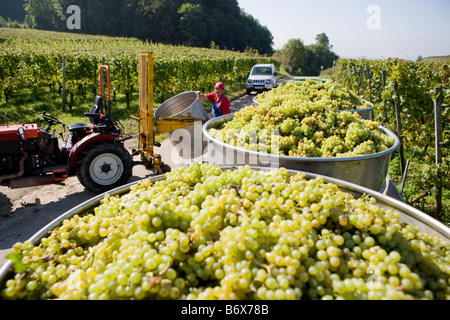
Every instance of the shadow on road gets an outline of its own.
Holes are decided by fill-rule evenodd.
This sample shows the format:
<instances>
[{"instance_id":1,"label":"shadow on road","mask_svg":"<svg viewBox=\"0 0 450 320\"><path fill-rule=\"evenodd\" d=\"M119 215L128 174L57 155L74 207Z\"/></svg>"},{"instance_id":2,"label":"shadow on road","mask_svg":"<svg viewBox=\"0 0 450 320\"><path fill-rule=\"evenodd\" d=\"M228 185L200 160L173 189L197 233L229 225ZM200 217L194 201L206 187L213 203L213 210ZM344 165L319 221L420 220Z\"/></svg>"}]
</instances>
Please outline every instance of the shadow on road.
<instances>
[{"instance_id":1,"label":"shadow on road","mask_svg":"<svg viewBox=\"0 0 450 320\"><path fill-rule=\"evenodd\" d=\"M5 249L10 248L15 242L22 242L27 240L44 227L62 214L96 195L89 191L83 191L81 192L73 193L45 204L41 204L40 198L35 198L35 203L24 203L22 207L19 207L12 211L7 212L2 208L0 231L0 249Z\"/></svg>"}]
</instances>

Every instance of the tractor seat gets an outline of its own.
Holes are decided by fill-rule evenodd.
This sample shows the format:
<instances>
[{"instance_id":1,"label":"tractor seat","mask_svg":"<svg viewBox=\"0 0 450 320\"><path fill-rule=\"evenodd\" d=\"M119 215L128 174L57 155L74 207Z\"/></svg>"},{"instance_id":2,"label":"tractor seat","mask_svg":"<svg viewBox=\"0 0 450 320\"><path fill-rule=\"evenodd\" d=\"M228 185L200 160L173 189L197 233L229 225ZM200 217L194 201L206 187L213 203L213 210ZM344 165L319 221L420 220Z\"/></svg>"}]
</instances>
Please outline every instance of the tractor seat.
<instances>
[{"instance_id":1,"label":"tractor seat","mask_svg":"<svg viewBox=\"0 0 450 320\"><path fill-rule=\"evenodd\" d=\"M100 112L100 108L96 105L94 105L91 109L90 113L85 113L84 115L88 117L91 123L95 125L98 124L101 115Z\"/></svg>"},{"instance_id":2,"label":"tractor seat","mask_svg":"<svg viewBox=\"0 0 450 320\"><path fill-rule=\"evenodd\" d=\"M91 123L95 125L98 124L101 114L102 107L103 103L103 98L99 96L96 96L94 103L95 103L91 109L89 113L85 113L84 115L88 117Z\"/></svg>"},{"instance_id":3,"label":"tractor seat","mask_svg":"<svg viewBox=\"0 0 450 320\"><path fill-rule=\"evenodd\" d=\"M88 131L92 128L88 125L83 123L76 123L68 126L69 133L70 132L87 131Z\"/></svg>"}]
</instances>

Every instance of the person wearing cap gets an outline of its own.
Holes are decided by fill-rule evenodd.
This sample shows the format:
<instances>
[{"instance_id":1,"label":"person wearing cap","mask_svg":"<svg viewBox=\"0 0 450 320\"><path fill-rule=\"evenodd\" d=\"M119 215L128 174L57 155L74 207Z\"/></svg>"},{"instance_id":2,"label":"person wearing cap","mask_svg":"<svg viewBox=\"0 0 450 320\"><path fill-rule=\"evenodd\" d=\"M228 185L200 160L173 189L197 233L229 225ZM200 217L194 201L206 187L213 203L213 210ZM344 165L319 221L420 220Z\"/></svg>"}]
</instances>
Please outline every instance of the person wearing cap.
<instances>
[{"instance_id":1,"label":"person wearing cap","mask_svg":"<svg viewBox=\"0 0 450 320\"><path fill-rule=\"evenodd\" d=\"M230 106L230 100L226 97L224 84L221 82L217 82L214 88L214 93L204 94L197 90L197 94L200 100L207 100L211 101L212 108L214 117L217 117L231 113Z\"/></svg>"}]
</instances>

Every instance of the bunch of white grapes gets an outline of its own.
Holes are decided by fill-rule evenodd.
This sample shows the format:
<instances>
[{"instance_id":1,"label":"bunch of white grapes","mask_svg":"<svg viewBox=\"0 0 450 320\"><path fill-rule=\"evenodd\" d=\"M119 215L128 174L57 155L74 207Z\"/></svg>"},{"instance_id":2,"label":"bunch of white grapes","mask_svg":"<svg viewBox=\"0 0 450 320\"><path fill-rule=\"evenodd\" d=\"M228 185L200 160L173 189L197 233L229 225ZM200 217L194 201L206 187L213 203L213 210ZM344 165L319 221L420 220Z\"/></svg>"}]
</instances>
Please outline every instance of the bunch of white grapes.
<instances>
[{"instance_id":1,"label":"bunch of white grapes","mask_svg":"<svg viewBox=\"0 0 450 320\"><path fill-rule=\"evenodd\" d=\"M231 146L277 155L299 157L317 157L321 158L342 157L352 157L375 154L390 149L395 143L395 137L387 134L376 121L362 119L358 112L342 111L345 105L354 110L358 106L364 106L359 97L333 82L321 83L310 81L299 83L292 82L262 94L258 98L258 106L248 106L235 113L232 119L224 123L218 128L209 129L209 134L216 139Z\"/></svg>"},{"instance_id":2,"label":"bunch of white grapes","mask_svg":"<svg viewBox=\"0 0 450 320\"><path fill-rule=\"evenodd\" d=\"M66 219L37 243L26 242L14 244L10 257L14 262L14 270L1 289L2 299L74 299L78 300L153 299L252 299L450 299L450 250L448 242L421 232L413 226L400 221L400 214L396 210L381 208L372 197L357 198L339 189L336 185L324 182L323 178L305 179L303 174L293 174L284 169L261 171L246 166L233 170L225 170L209 164L192 164L188 169L175 169L162 180L144 180L132 186L129 192L121 196L106 196L93 211Z\"/></svg>"},{"instance_id":3,"label":"bunch of white grapes","mask_svg":"<svg viewBox=\"0 0 450 320\"><path fill-rule=\"evenodd\" d=\"M261 93L254 100L259 104L269 103L272 107L285 100L300 101L307 101L322 104L333 110L346 111L367 109L371 107L371 104L361 98L353 91L341 84L333 81L332 80L324 82L316 81L307 79L306 81L298 82L295 81L281 84L279 87L273 90Z\"/></svg>"}]
</instances>

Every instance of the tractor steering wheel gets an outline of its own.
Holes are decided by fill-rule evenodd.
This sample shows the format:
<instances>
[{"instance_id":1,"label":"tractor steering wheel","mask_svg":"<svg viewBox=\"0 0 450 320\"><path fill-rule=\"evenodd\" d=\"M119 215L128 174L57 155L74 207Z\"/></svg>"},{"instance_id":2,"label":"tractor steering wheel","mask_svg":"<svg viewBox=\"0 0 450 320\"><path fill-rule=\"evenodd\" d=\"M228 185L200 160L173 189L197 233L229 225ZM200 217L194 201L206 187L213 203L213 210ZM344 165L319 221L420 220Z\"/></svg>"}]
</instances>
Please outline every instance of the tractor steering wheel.
<instances>
[{"instance_id":1,"label":"tractor steering wheel","mask_svg":"<svg viewBox=\"0 0 450 320\"><path fill-rule=\"evenodd\" d=\"M45 110L41 115L41 116L47 123L48 124L46 129L45 129L48 133L51 128L51 126L55 125L60 124L64 126L66 125L60 120L55 117L54 117L50 115L46 115L46 114Z\"/></svg>"}]
</instances>

